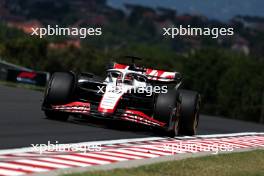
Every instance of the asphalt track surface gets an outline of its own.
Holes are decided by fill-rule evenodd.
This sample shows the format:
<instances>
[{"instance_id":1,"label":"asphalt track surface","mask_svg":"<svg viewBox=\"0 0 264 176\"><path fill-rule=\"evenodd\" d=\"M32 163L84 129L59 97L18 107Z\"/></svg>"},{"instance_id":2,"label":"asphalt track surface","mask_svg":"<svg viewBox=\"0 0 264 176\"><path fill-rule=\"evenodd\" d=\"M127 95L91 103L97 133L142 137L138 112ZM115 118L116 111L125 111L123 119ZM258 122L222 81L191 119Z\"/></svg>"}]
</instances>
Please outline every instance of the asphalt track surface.
<instances>
[{"instance_id":1,"label":"asphalt track surface","mask_svg":"<svg viewBox=\"0 0 264 176\"><path fill-rule=\"evenodd\" d=\"M66 122L55 121L46 119L40 108L42 99L42 92L34 91L26 89L0 86L0 149L5 149L23 147L28 147L32 144L47 144L49 140L52 144L58 141L58 143L70 143L94 141L134 138L149 137L160 135L148 129L125 123L114 122L102 120L89 119L85 120L78 120L71 118ZM218 134L242 132L264 132L264 125L221 118L201 115L199 128L198 130L198 134Z\"/></svg>"}]
</instances>

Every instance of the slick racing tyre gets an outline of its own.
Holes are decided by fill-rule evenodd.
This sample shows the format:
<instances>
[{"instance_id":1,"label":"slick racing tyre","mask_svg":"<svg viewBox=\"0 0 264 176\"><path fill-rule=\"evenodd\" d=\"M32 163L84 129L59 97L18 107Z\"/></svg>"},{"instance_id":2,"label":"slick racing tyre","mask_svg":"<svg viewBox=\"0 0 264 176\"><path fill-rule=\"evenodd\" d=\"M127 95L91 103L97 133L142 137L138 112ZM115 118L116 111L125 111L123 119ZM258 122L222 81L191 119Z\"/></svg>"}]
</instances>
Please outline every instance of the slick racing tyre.
<instances>
[{"instance_id":1,"label":"slick racing tyre","mask_svg":"<svg viewBox=\"0 0 264 176\"><path fill-rule=\"evenodd\" d=\"M191 135L195 135L197 130L199 120L200 100L200 96L197 92L186 90L179 90L180 110L179 132L180 135L186 135L190 136Z\"/></svg>"},{"instance_id":2,"label":"slick racing tyre","mask_svg":"<svg viewBox=\"0 0 264 176\"><path fill-rule=\"evenodd\" d=\"M73 74L66 72L57 72L53 74L46 91L45 101L50 104L60 104L67 103L71 97L75 86L75 79Z\"/></svg>"},{"instance_id":3,"label":"slick racing tyre","mask_svg":"<svg viewBox=\"0 0 264 176\"><path fill-rule=\"evenodd\" d=\"M44 100L45 104L52 105L61 104L65 104L70 101L71 98L75 87L75 77L72 73L66 72L57 72L52 75L52 77L49 82L45 92L45 98ZM67 119L69 115L65 113L48 110L46 110L45 113L46 117L52 119L63 120L67 120Z\"/></svg>"},{"instance_id":4,"label":"slick racing tyre","mask_svg":"<svg viewBox=\"0 0 264 176\"><path fill-rule=\"evenodd\" d=\"M167 124L166 135L173 137L179 133L179 119L177 115L178 110L179 108L179 104L177 100L178 96L178 94L177 90L173 89L171 89L166 93L162 93L158 95L155 106L154 115L155 120L162 121L160 122L164 122Z\"/></svg>"}]
</instances>

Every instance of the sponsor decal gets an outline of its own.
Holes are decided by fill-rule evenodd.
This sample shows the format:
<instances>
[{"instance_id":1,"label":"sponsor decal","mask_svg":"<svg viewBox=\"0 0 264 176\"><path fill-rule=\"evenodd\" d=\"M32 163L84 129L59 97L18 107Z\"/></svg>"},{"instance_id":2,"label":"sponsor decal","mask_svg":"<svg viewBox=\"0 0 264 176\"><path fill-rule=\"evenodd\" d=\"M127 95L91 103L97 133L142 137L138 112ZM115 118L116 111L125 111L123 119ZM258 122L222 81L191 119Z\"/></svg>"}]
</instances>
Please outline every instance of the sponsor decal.
<instances>
[{"instance_id":1,"label":"sponsor decal","mask_svg":"<svg viewBox=\"0 0 264 176\"><path fill-rule=\"evenodd\" d=\"M90 103L80 102L70 102L72 103L61 105L54 105L53 104L52 109L60 111L68 112L77 113L89 114L90 112Z\"/></svg>"}]
</instances>

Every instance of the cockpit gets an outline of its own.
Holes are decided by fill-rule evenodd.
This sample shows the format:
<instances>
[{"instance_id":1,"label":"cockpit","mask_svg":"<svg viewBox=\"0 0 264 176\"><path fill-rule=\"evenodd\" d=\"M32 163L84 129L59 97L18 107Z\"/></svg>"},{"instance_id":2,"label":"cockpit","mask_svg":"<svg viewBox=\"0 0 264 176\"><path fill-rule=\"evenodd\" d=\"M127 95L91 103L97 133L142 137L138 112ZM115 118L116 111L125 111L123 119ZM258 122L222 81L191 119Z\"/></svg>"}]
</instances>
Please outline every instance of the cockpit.
<instances>
[{"instance_id":1,"label":"cockpit","mask_svg":"<svg viewBox=\"0 0 264 176\"><path fill-rule=\"evenodd\" d=\"M132 72L123 72L116 70L109 70L107 74L107 77L105 81L108 83L113 83L117 85L123 84L126 85L134 86L139 87L143 87L147 86L147 80L148 80L146 76L138 73Z\"/></svg>"}]
</instances>

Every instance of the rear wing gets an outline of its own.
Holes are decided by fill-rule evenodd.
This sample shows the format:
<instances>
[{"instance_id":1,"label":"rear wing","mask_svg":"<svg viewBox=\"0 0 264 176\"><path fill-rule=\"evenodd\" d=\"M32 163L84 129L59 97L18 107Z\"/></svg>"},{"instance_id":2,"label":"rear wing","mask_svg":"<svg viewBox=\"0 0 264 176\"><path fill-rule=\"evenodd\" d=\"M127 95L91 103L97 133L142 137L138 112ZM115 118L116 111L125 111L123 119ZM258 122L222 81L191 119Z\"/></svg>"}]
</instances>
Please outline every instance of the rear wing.
<instances>
[{"instance_id":1,"label":"rear wing","mask_svg":"<svg viewBox=\"0 0 264 176\"><path fill-rule=\"evenodd\" d=\"M109 67L112 69L128 69L129 67L129 65L122 64L116 63L112 63L114 64Z\"/></svg>"},{"instance_id":2,"label":"rear wing","mask_svg":"<svg viewBox=\"0 0 264 176\"><path fill-rule=\"evenodd\" d=\"M158 70L149 68L133 67L131 69L131 66L124 64L114 63L112 66L113 69L130 69L136 71L138 71L144 74L145 74L148 79L148 80L158 82L177 83L181 81L182 77L180 73L178 72L170 72L162 70Z\"/></svg>"},{"instance_id":3,"label":"rear wing","mask_svg":"<svg viewBox=\"0 0 264 176\"><path fill-rule=\"evenodd\" d=\"M181 74L177 72L171 72L160 70L150 69L146 69L146 72L145 73L148 79L152 81L169 82L177 82L181 81Z\"/></svg>"}]
</instances>

